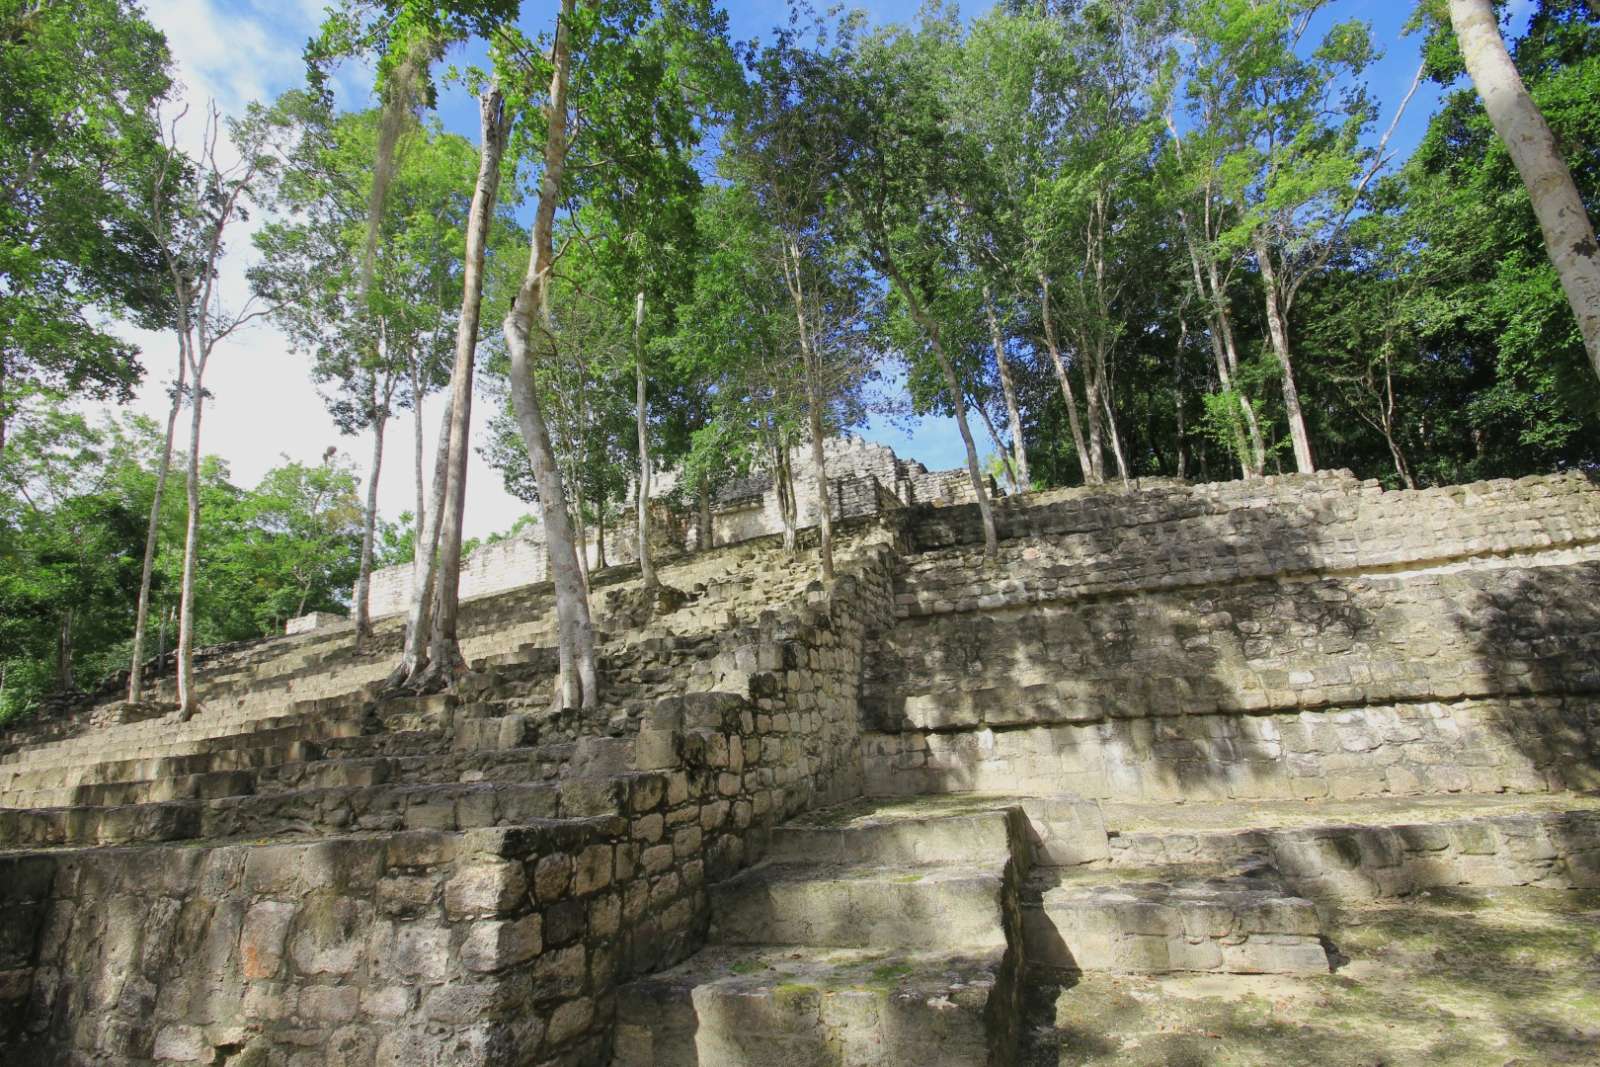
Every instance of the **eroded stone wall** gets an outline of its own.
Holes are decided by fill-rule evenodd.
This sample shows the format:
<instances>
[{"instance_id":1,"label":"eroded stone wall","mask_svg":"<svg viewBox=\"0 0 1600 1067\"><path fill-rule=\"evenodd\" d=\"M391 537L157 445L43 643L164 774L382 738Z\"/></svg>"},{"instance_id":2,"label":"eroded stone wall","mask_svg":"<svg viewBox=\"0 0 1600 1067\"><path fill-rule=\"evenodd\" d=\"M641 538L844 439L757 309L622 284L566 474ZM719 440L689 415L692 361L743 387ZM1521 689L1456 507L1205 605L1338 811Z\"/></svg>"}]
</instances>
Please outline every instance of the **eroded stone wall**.
<instances>
[{"instance_id":1,"label":"eroded stone wall","mask_svg":"<svg viewBox=\"0 0 1600 1067\"><path fill-rule=\"evenodd\" d=\"M881 530L853 547L830 594L815 590L762 616L758 623L697 638L646 641L645 671L677 680L677 690L628 715L637 738L599 736L618 724L592 723L557 780L534 787L546 808L500 812L501 797L518 789L457 787L430 790L426 806L406 806L403 832L353 834L322 840L128 847L0 856L0 1048L7 1063L463 1065L605 1063L618 982L681 960L700 946L709 917L706 886L761 858L771 826L811 807L859 795L862 787L858 697L866 635L892 621L892 548ZM345 789L284 797L288 805L383 792ZM714 598L724 609L760 592L728 585Z\"/></svg>"},{"instance_id":2,"label":"eroded stone wall","mask_svg":"<svg viewBox=\"0 0 1600 1067\"><path fill-rule=\"evenodd\" d=\"M1416 492L1389 492L1335 473L1319 476L1134 493L1079 493L1053 504L999 512L1005 542L998 565L984 562L972 508L922 514L907 533L925 552L908 557L896 588L898 623L874 648L863 706L869 791L894 793L973 789L1069 790L1100 798L1271 797L1579 787L1593 784L1600 732L1600 487L1582 476L1541 477Z\"/></svg>"}]
</instances>

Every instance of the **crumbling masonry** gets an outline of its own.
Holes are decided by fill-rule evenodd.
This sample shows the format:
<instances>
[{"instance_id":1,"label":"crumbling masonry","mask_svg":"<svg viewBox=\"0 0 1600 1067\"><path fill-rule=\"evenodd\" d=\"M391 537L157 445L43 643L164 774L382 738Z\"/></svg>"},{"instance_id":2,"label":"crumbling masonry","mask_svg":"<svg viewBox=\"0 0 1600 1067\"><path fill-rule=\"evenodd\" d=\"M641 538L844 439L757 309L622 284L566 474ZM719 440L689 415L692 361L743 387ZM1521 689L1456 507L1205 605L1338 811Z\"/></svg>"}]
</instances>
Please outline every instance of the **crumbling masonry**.
<instances>
[{"instance_id":1,"label":"crumbling masonry","mask_svg":"<svg viewBox=\"0 0 1600 1067\"><path fill-rule=\"evenodd\" d=\"M1023 986L1042 971L1328 973L1327 903L1458 885L1600 886L1600 803L1577 792L1600 784L1600 486L1576 474L1398 493L1336 473L1201 486L1036 494L997 505L1001 559L986 562L975 507L891 506L845 524L836 582L817 583L814 551L789 560L769 537L663 561L661 579L690 595L682 609L654 617L626 567L593 575L607 703L596 711L551 710L551 590L542 584L466 601L461 625L475 673L451 696L375 700L400 640L393 620L356 656L347 626L266 641L205 660L201 715L184 725L106 704L8 735L0 765L0 1055L5 1064L455 1065L998 1064L1017 1062Z\"/></svg>"}]
</instances>

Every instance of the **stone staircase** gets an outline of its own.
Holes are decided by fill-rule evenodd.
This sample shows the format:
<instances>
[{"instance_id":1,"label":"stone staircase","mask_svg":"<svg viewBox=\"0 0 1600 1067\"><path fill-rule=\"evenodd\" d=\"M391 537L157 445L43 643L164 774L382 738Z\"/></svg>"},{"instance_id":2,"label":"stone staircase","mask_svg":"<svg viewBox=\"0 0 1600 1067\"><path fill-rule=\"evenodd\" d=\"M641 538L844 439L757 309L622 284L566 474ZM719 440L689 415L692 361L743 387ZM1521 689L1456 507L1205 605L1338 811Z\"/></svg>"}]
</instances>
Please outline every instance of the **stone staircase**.
<instances>
[{"instance_id":1,"label":"stone staircase","mask_svg":"<svg viewBox=\"0 0 1600 1067\"><path fill-rule=\"evenodd\" d=\"M981 559L971 509L936 509L842 533L839 578L823 588L811 559L751 543L661 565L685 601L657 614L626 572L602 575L594 593L607 702L591 710L552 709L548 586L470 602L462 616L472 672L451 694L378 700L374 687L398 649L395 619L357 656L346 627L222 651L205 660L204 712L186 724L108 705L0 738L0 1058L172 1064L318 1061L579 1067L1061 1063L1117 1049L1105 1027L1138 1032L1155 1010L1143 1001L1097 1020L1095 998L1170 983L1263 981L1283 990L1346 990L1375 960L1352 909L1410 905L1432 893L1508 888L1556 896L1600 888L1600 759L1599 490L1583 479L1533 479L1438 493L1390 494L1340 475L1214 487L1071 493L1001 505L1002 566Z\"/></svg>"},{"instance_id":2,"label":"stone staircase","mask_svg":"<svg viewBox=\"0 0 1600 1067\"><path fill-rule=\"evenodd\" d=\"M673 1067L771 1063L847 1065L1002 1064L1014 1062L1020 1030L1021 943L1019 889L1029 859L1015 807L954 814L862 811L857 804L776 827L766 860L713 887L708 947L676 968L635 981L620 991L615 1065Z\"/></svg>"},{"instance_id":3,"label":"stone staircase","mask_svg":"<svg viewBox=\"0 0 1600 1067\"><path fill-rule=\"evenodd\" d=\"M663 623L623 629L639 584L614 573L597 600L600 667L608 702L590 713L549 708L557 662L547 585L469 601L463 607L463 647L473 674L449 696L378 698L379 686L399 654L400 619L380 620L373 640L357 654L350 626L266 641L201 657L201 713L187 723L135 709L136 719L115 702L89 709L73 720L23 728L0 747L0 849L122 844L132 842L428 828L465 829L563 813L555 783L580 737L630 734L643 708L682 684L684 668L721 628L737 625L771 594L796 595L809 583L810 567L793 560L776 561L771 546L741 545L706 558L665 563L662 580L690 584L690 602ZM739 571L756 559L771 571L777 590L756 589ZM158 694L171 679L156 679Z\"/></svg>"}]
</instances>

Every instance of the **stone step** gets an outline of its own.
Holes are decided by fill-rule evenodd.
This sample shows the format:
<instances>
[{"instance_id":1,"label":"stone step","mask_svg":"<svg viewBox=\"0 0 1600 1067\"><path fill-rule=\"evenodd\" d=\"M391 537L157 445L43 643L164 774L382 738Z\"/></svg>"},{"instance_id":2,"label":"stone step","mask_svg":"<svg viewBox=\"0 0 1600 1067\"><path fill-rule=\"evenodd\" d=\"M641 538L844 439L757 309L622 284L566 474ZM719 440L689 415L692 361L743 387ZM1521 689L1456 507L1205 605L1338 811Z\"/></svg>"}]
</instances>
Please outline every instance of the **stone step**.
<instances>
[{"instance_id":1,"label":"stone step","mask_svg":"<svg viewBox=\"0 0 1600 1067\"><path fill-rule=\"evenodd\" d=\"M781 1064L785 1067L981 1067L1014 1063L1021 1020L1014 966L1002 946L956 956L885 950L707 948L679 967L629 983L619 991L613 1067L746 1067Z\"/></svg>"},{"instance_id":2,"label":"stone step","mask_svg":"<svg viewBox=\"0 0 1600 1067\"><path fill-rule=\"evenodd\" d=\"M256 775L249 771L215 771L197 774L163 776L150 779L0 791L0 807L23 808L73 807L102 807L166 802L176 800L209 799L247 795L256 792Z\"/></svg>"},{"instance_id":3,"label":"stone step","mask_svg":"<svg viewBox=\"0 0 1600 1067\"><path fill-rule=\"evenodd\" d=\"M289 763L262 770L256 791L267 795L301 789L360 785L495 782L524 783L554 780L573 754L571 744L490 751L447 751L386 756L344 757L305 763Z\"/></svg>"},{"instance_id":4,"label":"stone step","mask_svg":"<svg viewBox=\"0 0 1600 1067\"><path fill-rule=\"evenodd\" d=\"M899 866L874 867L763 862L712 888L712 921L709 940L715 944L824 946L846 948L909 948L950 951L1005 947L1007 881L1001 868L954 865L943 867Z\"/></svg>"},{"instance_id":5,"label":"stone step","mask_svg":"<svg viewBox=\"0 0 1600 1067\"><path fill-rule=\"evenodd\" d=\"M1362 820L1306 825L1203 829L1155 828L1111 833L1112 865L1133 868L1181 863L1235 863L1252 859L1278 870L1294 893L1321 901L1336 902L1403 896L1431 887L1531 885L1550 888L1600 888L1600 810L1591 799L1573 797L1571 809L1541 805L1504 802L1498 806L1446 804L1429 813L1423 805L1411 804L1387 816L1382 808L1354 808L1344 813Z\"/></svg>"},{"instance_id":6,"label":"stone step","mask_svg":"<svg viewBox=\"0 0 1600 1067\"><path fill-rule=\"evenodd\" d=\"M1319 915L1311 901L1290 894L1271 874L1261 871L1208 873L1201 867L1181 867L1147 871L1084 870L1068 873L1040 868L1023 891L1023 926L1028 964L1066 971L1153 974L1185 971L1311 975L1329 972Z\"/></svg>"},{"instance_id":7,"label":"stone step","mask_svg":"<svg viewBox=\"0 0 1600 1067\"><path fill-rule=\"evenodd\" d=\"M77 767L111 753L116 760L155 758L221 750L248 744L253 746L359 735L366 728L366 709L357 707L330 712L307 710L239 721L213 720L202 717L185 724L170 725L161 731L130 734L105 729L94 736L18 750L0 768L0 774L54 767Z\"/></svg>"},{"instance_id":8,"label":"stone step","mask_svg":"<svg viewBox=\"0 0 1600 1067\"><path fill-rule=\"evenodd\" d=\"M1004 808L968 815L924 815L875 812L852 818L852 807L847 807L832 818L833 808L774 828L767 856L774 863L869 864L908 866L967 864L1002 867L1012 854L1013 836L1019 832L1012 813Z\"/></svg>"},{"instance_id":9,"label":"stone step","mask_svg":"<svg viewBox=\"0 0 1600 1067\"><path fill-rule=\"evenodd\" d=\"M284 793L113 807L64 807L40 809L0 809L0 849L109 845L199 839L317 836L336 833L425 829L452 831L501 825L513 825L564 815L560 789L555 784L449 783L444 784L365 786L298 790ZM588 810L580 814L605 814Z\"/></svg>"},{"instance_id":10,"label":"stone step","mask_svg":"<svg viewBox=\"0 0 1600 1067\"><path fill-rule=\"evenodd\" d=\"M491 781L534 782L554 779L573 755L572 744L487 751L451 751L436 733L432 752L411 755L403 747L397 755L321 757L322 753L311 745L223 751L171 760L123 761L121 768L154 767L173 771L148 778L0 790L0 808L98 807L261 794L279 794L298 790L363 786ZM185 772L173 768L187 765L206 767L214 761L232 762L239 753L252 753L243 769ZM65 771L35 772L36 777L63 778ZM108 765L90 765L95 772ZM280 757L269 761L262 754Z\"/></svg>"},{"instance_id":11,"label":"stone step","mask_svg":"<svg viewBox=\"0 0 1600 1067\"><path fill-rule=\"evenodd\" d=\"M150 779L257 769L284 763L314 761L322 758L322 749L316 742L299 741L286 745L249 746L177 756L110 760L73 767L50 767L20 771L7 778L0 776L0 806L21 806L9 803L8 798L12 791L65 788L146 781Z\"/></svg>"}]
</instances>

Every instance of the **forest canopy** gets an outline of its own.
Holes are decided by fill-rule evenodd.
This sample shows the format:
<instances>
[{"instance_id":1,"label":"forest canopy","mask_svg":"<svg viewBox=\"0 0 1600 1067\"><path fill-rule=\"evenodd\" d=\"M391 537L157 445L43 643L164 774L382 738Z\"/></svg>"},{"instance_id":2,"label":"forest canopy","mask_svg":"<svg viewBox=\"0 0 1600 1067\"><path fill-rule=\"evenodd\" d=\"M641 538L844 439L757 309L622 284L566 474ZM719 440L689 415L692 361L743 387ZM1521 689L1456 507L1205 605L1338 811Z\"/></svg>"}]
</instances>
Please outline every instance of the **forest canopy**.
<instances>
[{"instance_id":1,"label":"forest canopy","mask_svg":"<svg viewBox=\"0 0 1600 1067\"><path fill-rule=\"evenodd\" d=\"M417 579L396 687L448 686L463 668L454 628L468 449L481 449L545 530L558 594L564 702L597 700L582 545L647 515L639 487L670 468L681 508L703 509L722 486L758 470L784 481L792 449L808 449L826 478L821 441L904 414L951 416L985 517L987 474L1006 492L1162 476L1209 481L1344 467L1398 489L1600 464L1600 258L1589 223L1600 204L1600 21L1590 0L1541 0L1487 45L1468 0L1421 2L1403 44L1321 0L1012 0L964 12L933 1L908 25L794 3L786 21L750 43L733 40L725 7L708 0L339 0L306 48L304 84L230 114L184 95L165 39L133 0L0 0L0 721L115 677L139 700L145 661L176 650L182 715L193 714L193 649L266 635L307 610L348 610L365 640L370 572L409 563ZM246 489L202 438L209 368L245 329L270 323L284 339L284 359L253 374L309 373L338 431L360 441L361 463L332 448L320 463L284 462ZM1485 78L1516 89L1546 129L1535 159L1479 92ZM1411 91L1375 93L1371 77L1383 53L1421 46ZM1442 89L1421 138L1402 151L1392 135L1418 84ZM169 386L166 425L120 409L146 379ZM476 99L476 129L446 128L441 90ZM378 513L382 477L415 484L405 515ZM1528 194L1539 169L1567 175L1560 211ZM385 430L405 411L414 432L399 462ZM133 327L170 339L171 351L139 350ZM831 577L831 530L825 523L817 566ZM355 100L339 79L366 79Z\"/></svg>"}]
</instances>

